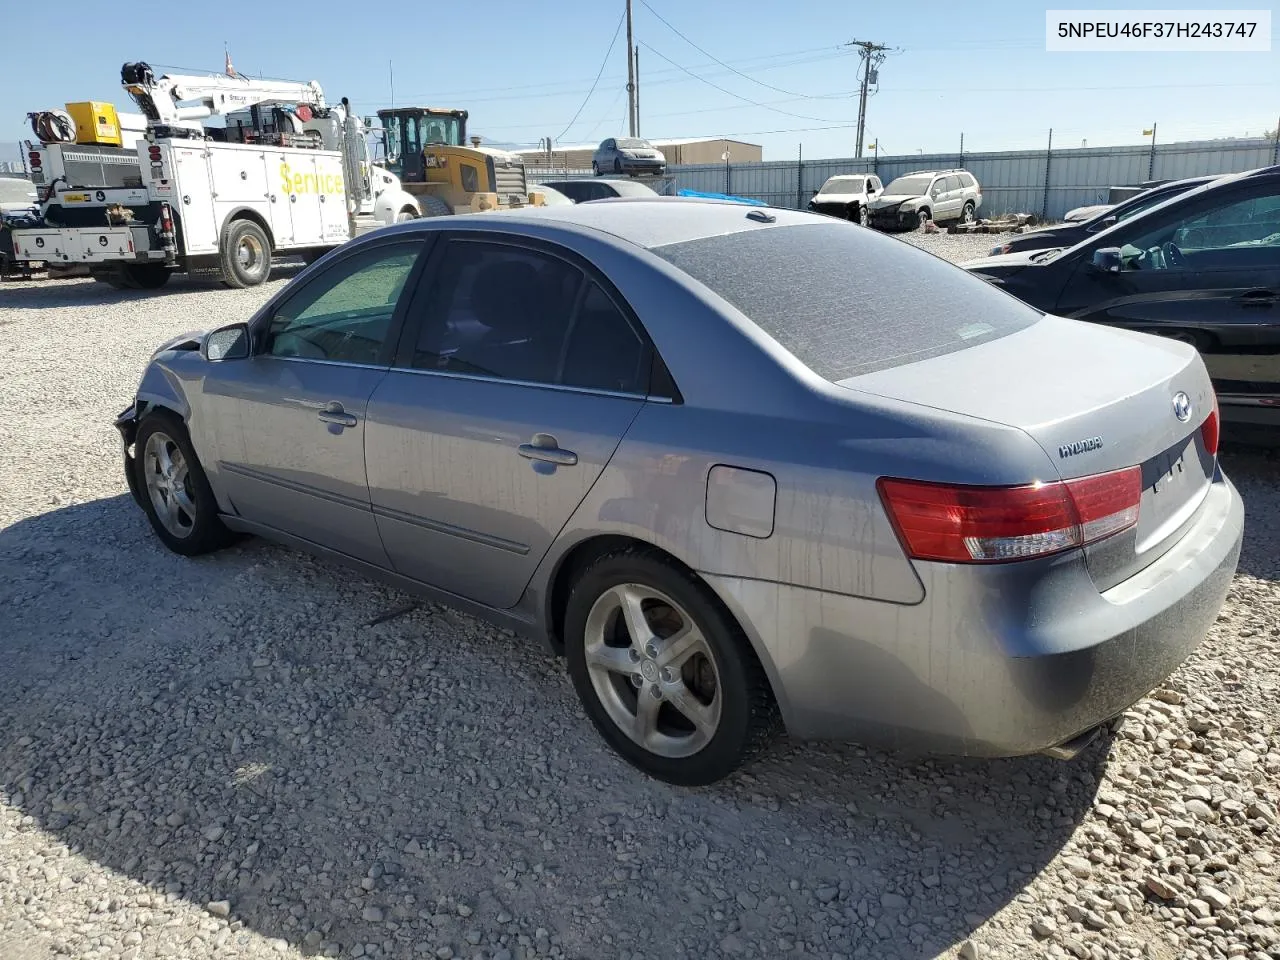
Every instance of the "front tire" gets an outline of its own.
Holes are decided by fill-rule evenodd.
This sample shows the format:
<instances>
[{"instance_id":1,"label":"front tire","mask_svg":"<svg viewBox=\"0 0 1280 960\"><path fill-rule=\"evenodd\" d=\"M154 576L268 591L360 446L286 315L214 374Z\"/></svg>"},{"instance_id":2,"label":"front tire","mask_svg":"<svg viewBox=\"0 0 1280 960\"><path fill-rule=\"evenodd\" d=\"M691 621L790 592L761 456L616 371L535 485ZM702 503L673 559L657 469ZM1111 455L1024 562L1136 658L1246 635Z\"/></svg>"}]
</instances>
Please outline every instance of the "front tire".
<instances>
[{"instance_id":1,"label":"front tire","mask_svg":"<svg viewBox=\"0 0 1280 960\"><path fill-rule=\"evenodd\" d=\"M186 556L195 556L217 550L231 543L234 537L221 521L213 493L181 419L167 410L157 410L146 415L135 434L133 465L143 508L156 534L171 551Z\"/></svg>"},{"instance_id":2,"label":"front tire","mask_svg":"<svg viewBox=\"0 0 1280 960\"><path fill-rule=\"evenodd\" d=\"M600 168L598 162L592 160L592 174L597 177L601 175Z\"/></svg>"},{"instance_id":3,"label":"front tire","mask_svg":"<svg viewBox=\"0 0 1280 960\"><path fill-rule=\"evenodd\" d=\"M225 227L220 248L220 263L222 279L225 284L234 288L242 288L259 285L267 279L270 273L272 252L270 242L263 228L252 220L241 219L232 221Z\"/></svg>"},{"instance_id":4,"label":"front tire","mask_svg":"<svg viewBox=\"0 0 1280 960\"><path fill-rule=\"evenodd\" d=\"M636 547L607 554L590 563L573 586L566 609L565 638L569 673L588 717L605 741L633 766L658 779L682 786L707 785L726 777L765 748L779 729L777 710L765 674L741 629L706 585L655 550Z\"/></svg>"},{"instance_id":5,"label":"front tire","mask_svg":"<svg viewBox=\"0 0 1280 960\"><path fill-rule=\"evenodd\" d=\"M923 229L931 219L931 213L928 208L921 208L918 212L918 227Z\"/></svg>"},{"instance_id":6,"label":"front tire","mask_svg":"<svg viewBox=\"0 0 1280 960\"><path fill-rule=\"evenodd\" d=\"M408 222L420 218L417 210L407 207L397 213L394 222L399 223Z\"/></svg>"},{"instance_id":7,"label":"front tire","mask_svg":"<svg viewBox=\"0 0 1280 960\"><path fill-rule=\"evenodd\" d=\"M615 174L623 174L623 166L621 161L619 158L615 158L613 167Z\"/></svg>"}]
</instances>

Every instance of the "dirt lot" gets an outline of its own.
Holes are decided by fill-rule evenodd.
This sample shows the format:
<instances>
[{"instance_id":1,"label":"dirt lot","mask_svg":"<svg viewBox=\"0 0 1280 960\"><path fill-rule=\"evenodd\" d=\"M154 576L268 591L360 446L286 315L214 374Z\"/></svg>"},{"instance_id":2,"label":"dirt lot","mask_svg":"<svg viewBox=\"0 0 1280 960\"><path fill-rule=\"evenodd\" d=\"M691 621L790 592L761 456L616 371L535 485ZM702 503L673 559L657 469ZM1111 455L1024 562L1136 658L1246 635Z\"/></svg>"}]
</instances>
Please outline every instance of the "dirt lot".
<instances>
[{"instance_id":1,"label":"dirt lot","mask_svg":"<svg viewBox=\"0 0 1280 960\"><path fill-rule=\"evenodd\" d=\"M527 643L445 607L427 606L378 624L408 597L258 540L195 562L165 552L126 493L111 418L127 404L149 352L165 337L245 315L279 284L242 292L181 282L153 295L115 292L86 281L0 286L0 878L0 958L406 957L773 958L1280 957L1280 895L1276 859L1280 694L1280 490L1277 461L1255 451L1226 451L1223 464L1243 492L1250 521L1239 577L1205 646L1169 683L1129 713L1116 737L1069 764L1038 758L994 763L918 762L843 745L781 745L724 786L689 792L646 780L606 752L581 713L560 664ZM912 237L954 260L984 253L992 237Z\"/></svg>"}]
</instances>

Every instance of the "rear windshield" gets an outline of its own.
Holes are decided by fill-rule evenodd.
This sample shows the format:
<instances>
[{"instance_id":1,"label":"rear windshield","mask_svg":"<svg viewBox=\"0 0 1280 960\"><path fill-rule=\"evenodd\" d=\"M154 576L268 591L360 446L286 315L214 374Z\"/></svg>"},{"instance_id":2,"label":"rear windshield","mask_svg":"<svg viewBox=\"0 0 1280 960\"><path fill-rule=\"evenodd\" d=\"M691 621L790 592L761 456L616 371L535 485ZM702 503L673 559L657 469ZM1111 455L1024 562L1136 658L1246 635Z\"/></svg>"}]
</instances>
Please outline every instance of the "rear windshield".
<instances>
[{"instance_id":1,"label":"rear windshield","mask_svg":"<svg viewBox=\"0 0 1280 960\"><path fill-rule=\"evenodd\" d=\"M1041 314L962 269L899 240L844 223L819 223L744 231L658 247L652 251L706 286L738 309L818 375L832 382L949 353L1014 333L1035 323Z\"/></svg>"}]
</instances>

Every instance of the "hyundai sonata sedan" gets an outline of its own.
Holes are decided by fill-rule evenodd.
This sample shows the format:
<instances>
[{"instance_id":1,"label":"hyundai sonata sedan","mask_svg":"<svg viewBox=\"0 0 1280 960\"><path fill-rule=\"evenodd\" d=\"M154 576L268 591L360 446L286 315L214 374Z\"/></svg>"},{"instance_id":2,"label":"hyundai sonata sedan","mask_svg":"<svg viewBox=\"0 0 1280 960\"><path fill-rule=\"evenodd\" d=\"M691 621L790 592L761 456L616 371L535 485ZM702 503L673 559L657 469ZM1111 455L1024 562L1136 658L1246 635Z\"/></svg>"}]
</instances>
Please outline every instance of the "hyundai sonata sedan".
<instances>
[{"instance_id":1,"label":"hyundai sonata sedan","mask_svg":"<svg viewBox=\"0 0 1280 960\"><path fill-rule=\"evenodd\" d=\"M679 199L629 200L415 221L377 231L329 252L247 319L167 343L151 358L131 406L118 419L130 488L161 542L182 555L205 553L252 533L319 554L515 628L561 654L590 721L618 754L652 776L683 784L709 784L741 766L783 729L798 738L846 738L916 750L985 757L1045 752L1069 758L1096 730L1165 679L1200 642L1215 618L1236 567L1244 519L1240 497L1218 466L1215 394L1192 346L1045 315L960 269L891 238L816 214Z\"/></svg>"}]
</instances>

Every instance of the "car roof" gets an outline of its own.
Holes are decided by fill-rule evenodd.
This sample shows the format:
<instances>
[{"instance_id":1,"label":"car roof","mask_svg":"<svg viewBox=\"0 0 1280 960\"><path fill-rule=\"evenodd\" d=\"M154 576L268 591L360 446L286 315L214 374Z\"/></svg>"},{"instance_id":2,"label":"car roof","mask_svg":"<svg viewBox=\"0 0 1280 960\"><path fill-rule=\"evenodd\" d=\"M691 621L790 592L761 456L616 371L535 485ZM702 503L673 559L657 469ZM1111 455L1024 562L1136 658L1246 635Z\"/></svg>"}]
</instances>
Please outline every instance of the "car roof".
<instances>
[{"instance_id":1,"label":"car roof","mask_svg":"<svg viewBox=\"0 0 1280 960\"><path fill-rule=\"evenodd\" d=\"M498 223L522 224L549 227L563 226L606 234L647 249L750 230L767 229L775 227L830 224L830 218L811 213L770 207L750 206L730 201L696 198L654 196L650 198L631 197L605 199L571 206L531 207L505 211L496 217L493 213L468 214L463 216L418 219L379 231L411 229L448 229L452 224L499 229Z\"/></svg>"},{"instance_id":2,"label":"car roof","mask_svg":"<svg viewBox=\"0 0 1280 960\"><path fill-rule=\"evenodd\" d=\"M1119 222L1098 233L1092 235L1063 251L1063 256L1075 249L1097 241L1101 238L1131 226L1180 204L1192 202L1205 193L1219 190L1237 183L1255 179L1280 178L1280 165L1276 165L1213 177L1198 185L1192 185L1187 189L1173 193L1161 202L1128 219ZM1163 190L1165 186L1150 189Z\"/></svg>"}]
</instances>

